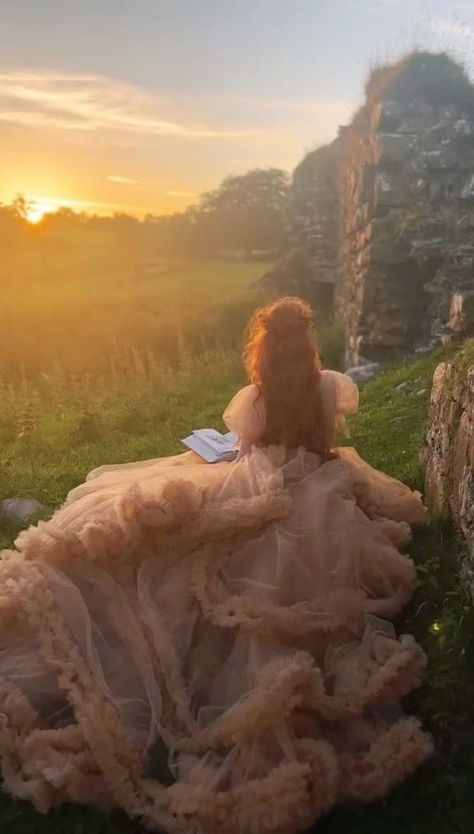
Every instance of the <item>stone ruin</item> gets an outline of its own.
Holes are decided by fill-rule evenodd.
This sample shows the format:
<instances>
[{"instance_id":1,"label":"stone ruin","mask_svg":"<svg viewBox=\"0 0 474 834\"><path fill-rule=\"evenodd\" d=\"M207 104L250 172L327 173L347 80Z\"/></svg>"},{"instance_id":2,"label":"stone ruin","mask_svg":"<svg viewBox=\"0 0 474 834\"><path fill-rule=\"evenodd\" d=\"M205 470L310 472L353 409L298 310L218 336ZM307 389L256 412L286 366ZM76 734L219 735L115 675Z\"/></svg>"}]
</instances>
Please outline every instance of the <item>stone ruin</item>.
<instances>
[{"instance_id":1,"label":"stone ruin","mask_svg":"<svg viewBox=\"0 0 474 834\"><path fill-rule=\"evenodd\" d=\"M425 493L432 510L437 515L451 517L464 537L471 560L471 564L474 568L474 340L468 340L454 361L442 362L437 367L433 379L426 441L423 453L423 462L425 466ZM474 573L471 573L470 580L474 597Z\"/></svg>"},{"instance_id":2,"label":"stone ruin","mask_svg":"<svg viewBox=\"0 0 474 834\"><path fill-rule=\"evenodd\" d=\"M333 143L310 153L294 171L287 211L287 226L290 252L266 278L286 292L296 292L310 299L326 319L332 315L344 322L348 366L395 360L474 331L474 89L463 69L445 54L414 53L393 66L376 69L368 79L365 104L358 110L349 126L342 128Z\"/></svg>"}]
</instances>

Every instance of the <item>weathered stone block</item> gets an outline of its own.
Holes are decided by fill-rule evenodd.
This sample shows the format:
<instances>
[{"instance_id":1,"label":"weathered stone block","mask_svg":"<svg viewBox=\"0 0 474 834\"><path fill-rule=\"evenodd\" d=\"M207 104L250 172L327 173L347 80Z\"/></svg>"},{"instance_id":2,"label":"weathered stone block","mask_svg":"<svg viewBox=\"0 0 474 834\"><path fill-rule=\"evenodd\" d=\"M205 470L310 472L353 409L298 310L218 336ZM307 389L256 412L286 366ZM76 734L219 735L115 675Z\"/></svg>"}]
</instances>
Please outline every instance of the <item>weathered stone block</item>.
<instances>
[{"instance_id":1,"label":"weathered stone block","mask_svg":"<svg viewBox=\"0 0 474 834\"><path fill-rule=\"evenodd\" d=\"M458 167L461 172L472 171L474 167L474 151L467 152L466 148L459 151L458 162Z\"/></svg>"},{"instance_id":2,"label":"weathered stone block","mask_svg":"<svg viewBox=\"0 0 474 834\"><path fill-rule=\"evenodd\" d=\"M372 262L376 264L402 264L406 262L409 256L408 248L397 242L395 237L377 240L372 242L369 249L369 257Z\"/></svg>"},{"instance_id":3,"label":"weathered stone block","mask_svg":"<svg viewBox=\"0 0 474 834\"><path fill-rule=\"evenodd\" d=\"M456 133L461 136L471 136L474 132L474 127L472 122L469 118L460 118L455 121L453 126Z\"/></svg>"},{"instance_id":4,"label":"weathered stone block","mask_svg":"<svg viewBox=\"0 0 474 834\"><path fill-rule=\"evenodd\" d=\"M454 293L451 299L449 318L449 326L452 331L462 333L474 329L474 289L470 291L461 291Z\"/></svg>"},{"instance_id":5,"label":"weathered stone block","mask_svg":"<svg viewBox=\"0 0 474 834\"><path fill-rule=\"evenodd\" d=\"M448 147L436 147L436 148L424 151L420 156L428 169L437 170L450 169L458 167L459 161L458 153Z\"/></svg>"},{"instance_id":6,"label":"weathered stone block","mask_svg":"<svg viewBox=\"0 0 474 834\"><path fill-rule=\"evenodd\" d=\"M400 164L410 155L412 142L409 136L402 135L398 133L379 133L376 137L374 145L374 149L375 161L377 165L391 164L396 163Z\"/></svg>"},{"instance_id":7,"label":"weathered stone block","mask_svg":"<svg viewBox=\"0 0 474 834\"><path fill-rule=\"evenodd\" d=\"M401 205L403 201L401 188L399 182L385 173L380 173L376 176L375 189L375 205L379 207L395 207Z\"/></svg>"},{"instance_id":8,"label":"weathered stone block","mask_svg":"<svg viewBox=\"0 0 474 834\"><path fill-rule=\"evenodd\" d=\"M470 210L461 216L458 221L458 227L461 229L469 229L469 230L474 228L474 211Z\"/></svg>"},{"instance_id":9,"label":"weathered stone block","mask_svg":"<svg viewBox=\"0 0 474 834\"><path fill-rule=\"evenodd\" d=\"M430 186L430 181L425 177L416 177L409 183L409 188L412 194L418 198L421 197L426 197L427 194L429 194Z\"/></svg>"},{"instance_id":10,"label":"weathered stone block","mask_svg":"<svg viewBox=\"0 0 474 834\"><path fill-rule=\"evenodd\" d=\"M412 112L402 119L397 128L397 132L403 134L417 136L425 134L428 131L433 128L433 118L431 113L426 114L414 112Z\"/></svg>"},{"instance_id":11,"label":"weathered stone block","mask_svg":"<svg viewBox=\"0 0 474 834\"><path fill-rule=\"evenodd\" d=\"M474 362L474 343L469 343L455 363L441 363L436 369L433 380L428 428L423 458L426 468L426 494L434 511L443 514L450 513L466 538L470 553L474 558L474 365L469 365L469 356Z\"/></svg>"},{"instance_id":12,"label":"weathered stone block","mask_svg":"<svg viewBox=\"0 0 474 834\"><path fill-rule=\"evenodd\" d=\"M462 189L461 194L461 198L465 200L470 200L474 199L474 173L465 183Z\"/></svg>"},{"instance_id":13,"label":"weathered stone block","mask_svg":"<svg viewBox=\"0 0 474 834\"><path fill-rule=\"evenodd\" d=\"M379 102L372 106L371 113L371 125L374 130L381 129L385 129L389 130L395 128L402 118L406 117L410 110L410 106L399 102L386 100Z\"/></svg>"}]
</instances>

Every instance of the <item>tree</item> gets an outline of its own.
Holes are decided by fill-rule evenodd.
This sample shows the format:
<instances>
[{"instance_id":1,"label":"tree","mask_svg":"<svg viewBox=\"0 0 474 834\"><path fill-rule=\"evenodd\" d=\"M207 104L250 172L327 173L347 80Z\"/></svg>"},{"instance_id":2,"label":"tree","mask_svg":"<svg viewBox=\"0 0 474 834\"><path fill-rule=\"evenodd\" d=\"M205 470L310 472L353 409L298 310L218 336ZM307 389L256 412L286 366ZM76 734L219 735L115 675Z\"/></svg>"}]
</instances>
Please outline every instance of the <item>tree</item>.
<instances>
[{"instance_id":1,"label":"tree","mask_svg":"<svg viewBox=\"0 0 474 834\"><path fill-rule=\"evenodd\" d=\"M2 254L5 254L4 247L18 241L24 229L27 225L26 220L27 205L25 199L19 194L11 205L0 204L0 243L3 248Z\"/></svg>"},{"instance_id":2,"label":"tree","mask_svg":"<svg viewBox=\"0 0 474 834\"><path fill-rule=\"evenodd\" d=\"M282 214L288 191L288 175L280 169L254 169L243 175L226 177L217 190L203 194L197 208L197 220L201 234L213 247L223 249L228 248L243 249L249 252L259 249L264 250L274 250L282 247L283 237L283 227Z\"/></svg>"},{"instance_id":3,"label":"tree","mask_svg":"<svg viewBox=\"0 0 474 834\"><path fill-rule=\"evenodd\" d=\"M247 209L256 207L268 210L281 211L286 199L289 185L287 172L276 168L268 169L253 169L242 175L226 177L217 190L209 192L203 194L200 200L201 211L224 210L239 208Z\"/></svg>"}]
</instances>

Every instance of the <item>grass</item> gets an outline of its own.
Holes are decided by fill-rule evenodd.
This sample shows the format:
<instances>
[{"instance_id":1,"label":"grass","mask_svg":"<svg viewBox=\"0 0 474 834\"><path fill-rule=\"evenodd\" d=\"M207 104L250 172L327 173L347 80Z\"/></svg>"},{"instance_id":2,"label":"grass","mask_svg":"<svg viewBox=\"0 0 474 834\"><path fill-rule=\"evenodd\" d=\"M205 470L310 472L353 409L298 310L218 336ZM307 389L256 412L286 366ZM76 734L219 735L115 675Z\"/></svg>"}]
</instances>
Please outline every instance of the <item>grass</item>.
<instances>
[{"instance_id":1,"label":"grass","mask_svg":"<svg viewBox=\"0 0 474 834\"><path fill-rule=\"evenodd\" d=\"M409 484L412 488L421 490L423 486L423 476L419 454L424 438L430 396L432 375L437 364L455 353L455 348L445 349L434 352L413 362L385 369L372 381L361 388L359 414L350 422L351 436L347 442L354 445L371 465Z\"/></svg>"},{"instance_id":2,"label":"grass","mask_svg":"<svg viewBox=\"0 0 474 834\"><path fill-rule=\"evenodd\" d=\"M268 266L256 261L242 261L199 259L164 260L156 258L142 268L139 260L124 257L103 262L92 257L84 263L68 260L53 251L45 267L34 269L34 263L20 264L18 254L2 263L2 303L0 311L0 354L3 372L23 365L27 372L49 372L60 356L62 364L79 372L107 370L107 357L131 346L142 352L149 351L174 361L184 343L189 350L198 351L218 345L234 348L250 314L262 297L255 284Z\"/></svg>"},{"instance_id":3,"label":"grass","mask_svg":"<svg viewBox=\"0 0 474 834\"><path fill-rule=\"evenodd\" d=\"M428 667L422 687L407 699L406 711L417 714L434 737L437 752L413 778L394 791L384 802L365 807L336 810L316 826L318 834L458 834L472 834L474 828L474 611L470 595L461 575L464 546L453 529L443 521L434 519L428 528L416 532L409 551L417 564L419 586L414 599L397 624L397 630L413 633L428 655ZM419 489L423 488L423 475L419 461L425 430L431 378L436 364L454 357L455 347L438 351L415 362L387 370L362 388L360 413L351 421L350 441L369 463ZM473 346L461 352L460 363L464 364L466 355Z\"/></svg>"},{"instance_id":4,"label":"grass","mask_svg":"<svg viewBox=\"0 0 474 834\"><path fill-rule=\"evenodd\" d=\"M15 383L4 381L0 403L0 458L2 470L0 497L15 495L33 496L45 503L45 516L62 501L68 490L83 479L89 469L105 462L117 462L168 454L179 450L178 438L197 425L219 426L223 408L243 378L236 350L222 349L198 355L182 349L179 362L173 369L165 360L131 349L114 356L109 372L78 374L59 368L33 381L24 376ZM474 614L459 574L458 559L461 546L453 532L436 523L416 535L411 549L419 570L420 586L415 599L398 626L416 634L429 655L429 668L423 687L407 702L407 710L416 712L434 734L437 752L416 777L400 787L385 802L366 807L338 809L315 826L320 834L472 834L474 814L474 664L469 662L474 650ZM432 373L438 361L450 356L454 349L446 349L402 366L386 370L375 380L362 387L360 412L350 421L351 437L348 441L370 463L420 489L423 480L418 457L424 436ZM141 829L121 814L105 815L94 810L68 806L46 816L37 815L28 804L0 798L1 834L133 834ZM19 526L2 524L0 533L4 547L12 540ZM326 353L335 350L333 331L326 336Z\"/></svg>"},{"instance_id":5,"label":"grass","mask_svg":"<svg viewBox=\"0 0 474 834\"><path fill-rule=\"evenodd\" d=\"M219 426L225 405L241 382L242 376L236 352L222 350L196 356L181 356L181 366L173 368L165 362L133 353L109 377L86 375L51 374L47 380L40 379L34 384L22 379L17 387L6 385L0 408L1 441L0 456L2 473L0 498L16 495L37 497L49 511L60 504L69 490L83 479L89 470L102 463L144 459L182 451L179 440L197 426ZM6 527L0 522L0 533L4 542L11 537L11 525Z\"/></svg>"},{"instance_id":6,"label":"grass","mask_svg":"<svg viewBox=\"0 0 474 834\"><path fill-rule=\"evenodd\" d=\"M388 100L407 103L420 100L436 107L457 105L462 109L472 112L474 107L474 87L471 83L467 69L462 62L455 59L447 52L429 52L415 49L394 63L387 65L378 65L370 73L365 89L368 101Z\"/></svg>"},{"instance_id":7,"label":"grass","mask_svg":"<svg viewBox=\"0 0 474 834\"><path fill-rule=\"evenodd\" d=\"M60 504L69 490L83 480L89 470L105 463L145 459L175 453L182 450L178 440L197 426L222 427L221 415L234 392L244 381L239 354L235 349L216 348L196 353L183 347L173 365L164 358L132 348L110 355L108 373L77 373L58 365L45 374L28 377L24 374L12 379L0 380L0 499L14 496L35 497L50 511ZM337 331L330 327L319 334L324 355L337 363L341 351L337 344ZM0 520L0 546L5 547L18 528Z\"/></svg>"}]
</instances>

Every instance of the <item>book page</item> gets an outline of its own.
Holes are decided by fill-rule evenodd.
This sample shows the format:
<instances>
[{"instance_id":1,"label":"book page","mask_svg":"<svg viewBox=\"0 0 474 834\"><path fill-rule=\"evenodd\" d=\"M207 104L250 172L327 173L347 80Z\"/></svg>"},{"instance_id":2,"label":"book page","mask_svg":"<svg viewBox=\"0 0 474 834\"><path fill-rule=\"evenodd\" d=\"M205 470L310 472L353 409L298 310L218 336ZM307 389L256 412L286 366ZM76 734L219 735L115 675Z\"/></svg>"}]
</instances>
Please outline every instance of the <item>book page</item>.
<instances>
[{"instance_id":1,"label":"book page","mask_svg":"<svg viewBox=\"0 0 474 834\"><path fill-rule=\"evenodd\" d=\"M221 434L217 431L212 429L198 429L193 432L194 435L200 438L215 450L219 452L221 451L225 452L234 450L237 439L237 435L232 432L228 432L225 436Z\"/></svg>"},{"instance_id":2,"label":"book page","mask_svg":"<svg viewBox=\"0 0 474 834\"><path fill-rule=\"evenodd\" d=\"M217 452L200 438L193 433L182 440L182 443L193 451L206 461L212 463L216 462L219 458Z\"/></svg>"}]
</instances>

